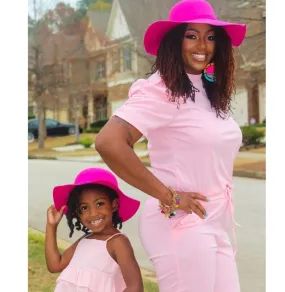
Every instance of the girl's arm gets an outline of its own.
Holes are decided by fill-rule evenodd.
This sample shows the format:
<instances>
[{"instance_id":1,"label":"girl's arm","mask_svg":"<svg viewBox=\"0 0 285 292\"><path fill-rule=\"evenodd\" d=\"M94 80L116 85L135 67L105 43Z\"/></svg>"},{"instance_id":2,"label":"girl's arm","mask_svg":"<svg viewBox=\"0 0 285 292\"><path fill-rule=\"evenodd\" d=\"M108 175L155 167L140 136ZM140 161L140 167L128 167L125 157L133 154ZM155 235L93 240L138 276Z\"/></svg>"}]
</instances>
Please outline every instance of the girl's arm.
<instances>
[{"instance_id":1,"label":"girl's arm","mask_svg":"<svg viewBox=\"0 0 285 292\"><path fill-rule=\"evenodd\" d=\"M126 236L122 235L115 237L112 241L111 239L113 253L116 261L120 267L124 280L126 284L126 288L123 292L144 292L142 278L139 266L137 262L131 245L129 240Z\"/></svg>"},{"instance_id":2,"label":"girl's arm","mask_svg":"<svg viewBox=\"0 0 285 292\"><path fill-rule=\"evenodd\" d=\"M72 258L78 243L85 236L83 236L73 244L61 254L58 249L56 237L57 227L63 216L63 211L66 206L63 206L60 211L57 211L53 205L48 208L47 213L46 237L45 240L45 255L47 267L49 272L54 273L58 273L63 271L67 266Z\"/></svg>"},{"instance_id":3,"label":"girl's arm","mask_svg":"<svg viewBox=\"0 0 285 292\"><path fill-rule=\"evenodd\" d=\"M79 239L68 248L61 254L59 251L57 244L56 236L57 226L52 225L48 223L47 224L46 228L45 249L45 254L47 267L49 272L54 273L59 273L63 271L68 265L73 256L78 243L82 238L82 237Z\"/></svg>"}]
</instances>

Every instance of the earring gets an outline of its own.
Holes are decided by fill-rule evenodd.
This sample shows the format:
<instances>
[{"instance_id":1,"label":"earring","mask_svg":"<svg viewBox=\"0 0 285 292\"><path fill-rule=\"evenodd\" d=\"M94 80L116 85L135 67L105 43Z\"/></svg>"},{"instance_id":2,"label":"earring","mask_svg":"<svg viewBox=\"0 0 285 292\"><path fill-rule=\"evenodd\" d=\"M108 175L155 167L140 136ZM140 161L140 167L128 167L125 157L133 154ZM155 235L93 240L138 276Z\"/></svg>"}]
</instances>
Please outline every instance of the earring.
<instances>
[{"instance_id":1,"label":"earring","mask_svg":"<svg viewBox=\"0 0 285 292\"><path fill-rule=\"evenodd\" d=\"M204 73L203 73L206 80L208 80L210 82L215 82L214 63L209 63L211 64L208 64L204 70Z\"/></svg>"}]
</instances>

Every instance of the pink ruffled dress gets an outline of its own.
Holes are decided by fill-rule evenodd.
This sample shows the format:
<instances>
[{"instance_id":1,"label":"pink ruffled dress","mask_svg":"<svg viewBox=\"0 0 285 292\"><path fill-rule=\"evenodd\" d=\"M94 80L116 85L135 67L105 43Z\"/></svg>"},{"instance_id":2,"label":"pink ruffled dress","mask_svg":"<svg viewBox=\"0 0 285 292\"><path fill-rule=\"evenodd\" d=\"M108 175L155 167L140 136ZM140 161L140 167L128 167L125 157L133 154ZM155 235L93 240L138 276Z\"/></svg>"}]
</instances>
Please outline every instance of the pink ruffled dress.
<instances>
[{"instance_id":1,"label":"pink ruffled dress","mask_svg":"<svg viewBox=\"0 0 285 292\"><path fill-rule=\"evenodd\" d=\"M126 286L119 266L110 255L107 249L107 242L115 236L122 235L121 233L117 233L105 241L83 238L78 244L72 259L67 267L62 272L56 282L55 292L121 292L125 290Z\"/></svg>"}]
</instances>

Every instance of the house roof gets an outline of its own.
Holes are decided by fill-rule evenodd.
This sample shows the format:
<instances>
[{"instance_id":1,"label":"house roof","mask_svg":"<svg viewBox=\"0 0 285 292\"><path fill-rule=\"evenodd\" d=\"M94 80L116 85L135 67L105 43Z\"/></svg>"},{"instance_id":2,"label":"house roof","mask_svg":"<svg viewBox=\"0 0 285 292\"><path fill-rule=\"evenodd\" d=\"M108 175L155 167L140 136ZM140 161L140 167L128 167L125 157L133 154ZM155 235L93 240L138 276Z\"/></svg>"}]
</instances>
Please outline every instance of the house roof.
<instances>
[{"instance_id":1,"label":"house roof","mask_svg":"<svg viewBox=\"0 0 285 292\"><path fill-rule=\"evenodd\" d=\"M94 11L92 10L87 12L87 15L92 25L94 30L98 31L103 34L105 34L107 30L108 23L110 15L110 11Z\"/></svg>"},{"instance_id":2,"label":"house roof","mask_svg":"<svg viewBox=\"0 0 285 292\"><path fill-rule=\"evenodd\" d=\"M104 47L104 43L108 42L108 40L106 36L107 28L110 16L110 11L95 11L91 10L87 12L87 14L88 20L91 25L92 30L88 30L88 27L85 33L89 34L91 33L90 39L93 38L97 38L100 43L102 44L102 48ZM98 53L100 53L98 51L94 52L94 51L88 53L90 57L92 57Z\"/></svg>"},{"instance_id":3,"label":"house roof","mask_svg":"<svg viewBox=\"0 0 285 292\"><path fill-rule=\"evenodd\" d=\"M157 20L167 19L169 11L172 6L179 1L175 0L116 0L118 1L123 12L130 30L132 37L142 39L145 31L149 25L153 22Z\"/></svg>"}]
</instances>

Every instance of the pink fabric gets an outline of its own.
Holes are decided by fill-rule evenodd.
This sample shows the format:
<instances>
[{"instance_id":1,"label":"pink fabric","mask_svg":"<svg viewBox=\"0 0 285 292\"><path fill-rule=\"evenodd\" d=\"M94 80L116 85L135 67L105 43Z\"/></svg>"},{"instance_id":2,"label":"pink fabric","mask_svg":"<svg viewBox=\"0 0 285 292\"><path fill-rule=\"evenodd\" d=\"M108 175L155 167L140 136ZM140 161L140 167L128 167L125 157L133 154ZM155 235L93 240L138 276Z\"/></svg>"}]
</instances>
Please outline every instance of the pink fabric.
<instances>
[{"instance_id":1,"label":"pink fabric","mask_svg":"<svg viewBox=\"0 0 285 292\"><path fill-rule=\"evenodd\" d=\"M157 21L151 24L148 28L145 34L144 39L144 44L146 52L153 55L156 55L160 44L163 38L169 30L182 23L198 23L207 24L215 26L221 26L224 28L231 39L233 46L239 46L243 41L245 37L246 31L246 25L243 24L231 23L218 20L212 7L207 1L201 0L185 0L177 3L172 7L170 11L168 20L163 20Z\"/></svg>"},{"instance_id":2,"label":"pink fabric","mask_svg":"<svg viewBox=\"0 0 285 292\"><path fill-rule=\"evenodd\" d=\"M57 280L55 291L56 292L123 292L126 287L125 283L118 265L109 254L106 247L107 241L83 238L78 244L74 255L70 263L63 271ZM123 234L118 233L118 236ZM112 237L107 240L110 240L113 236Z\"/></svg>"},{"instance_id":3,"label":"pink fabric","mask_svg":"<svg viewBox=\"0 0 285 292\"><path fill-rule=\"evenodd\" d=\"M227 231L233 230L234 219L234 211L232 185L233 163L241 145L242 139L240 128L231 117L217 118L215 110L211 106L202 84L201 75L188 75L195 87L200 91L196 93L195 103L188 99L184 104L182 98L178 109L177 104L169 101L166 95L166 88L158 73L145 80L139 80L132 85L129 94L129 98L123 106L116 111L115 115L127 121L139 130L148 140L148 150L154 174L166 185L170 186L179 191L197 192L209 197L211 201L202 203L209 215L206 220L202 220L195 214L189 215L180 210L174 219L165 218L158 210L158 201L150 196L143 207L140 219L140 236L143 245L154 265L159 282L161 292L175 291L180 292L239 292L239 285L233 249L228 238Z\"/></svg>"}]
</instances>

